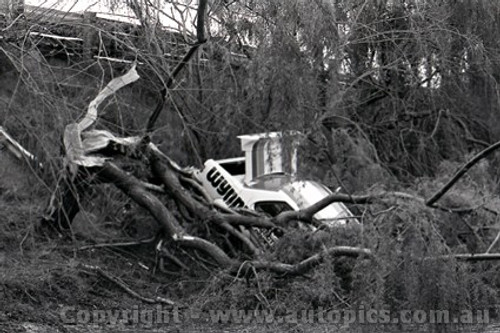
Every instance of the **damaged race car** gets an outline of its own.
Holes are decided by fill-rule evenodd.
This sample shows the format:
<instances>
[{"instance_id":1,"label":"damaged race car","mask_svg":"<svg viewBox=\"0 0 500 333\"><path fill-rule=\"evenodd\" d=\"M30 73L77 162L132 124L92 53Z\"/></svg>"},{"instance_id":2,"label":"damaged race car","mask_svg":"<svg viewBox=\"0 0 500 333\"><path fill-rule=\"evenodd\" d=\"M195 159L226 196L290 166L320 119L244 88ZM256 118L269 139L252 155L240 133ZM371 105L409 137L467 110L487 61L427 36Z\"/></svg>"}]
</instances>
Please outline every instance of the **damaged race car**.
<instances>
[{"instance_id":1,"label":"damaged race car","mask_svg":"<svg viewBox=\"0 0 500 333\"><path fill-rule=\"evenodd\" d=\"M296 132L285 135L280 132L265 133L239 136L241 147L246 156L219 160L210 159L206 161L202 170L197 173L197 177L212 200L220 205L233 209L246 208L267 214L273 217L285 211L296 211L307 208L333 193L330 189L324 185L314 181L297 179L297 149L300 135ZM329 227L359 222L345 204L338 202L334 202L314 215L319 224ZM259 230L258 233L268 246L272 246L277 238L274 233Z\"/></svg>"}]
</instances>

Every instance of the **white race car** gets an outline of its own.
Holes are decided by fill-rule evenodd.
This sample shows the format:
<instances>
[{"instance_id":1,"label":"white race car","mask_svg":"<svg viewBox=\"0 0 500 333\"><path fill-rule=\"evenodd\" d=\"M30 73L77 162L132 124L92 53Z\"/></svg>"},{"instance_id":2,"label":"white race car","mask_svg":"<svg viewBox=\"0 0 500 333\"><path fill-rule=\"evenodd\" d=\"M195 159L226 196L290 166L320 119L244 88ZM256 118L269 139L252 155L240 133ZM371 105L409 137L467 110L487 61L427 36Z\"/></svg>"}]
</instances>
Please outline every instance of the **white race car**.
<instances>
[{"instance_id":1,"label":"white race car","mask_svg":"<svg viewBox=\"0 0 500 333\"><path fill-rule=\"evenodd\" d=\"M287 135L278 132L258 134L239 136L245 156L220 160L211 159L206 161L203 168L197 175L207 193L213 200L230 208L247 208L274 216L284 211L295 211L309 207L332 193L326 186L314 181L296 180L296 169L298 133ZM359 223L347 207L342 203L332 203L314 215L316 219L326 226L332 226L350 223ZM286 160L286 151L290 152L290 158ZM267 238L268 243L273 242ZM287 150L283 147L291 147Z\"/></svg>"}]
</instances>

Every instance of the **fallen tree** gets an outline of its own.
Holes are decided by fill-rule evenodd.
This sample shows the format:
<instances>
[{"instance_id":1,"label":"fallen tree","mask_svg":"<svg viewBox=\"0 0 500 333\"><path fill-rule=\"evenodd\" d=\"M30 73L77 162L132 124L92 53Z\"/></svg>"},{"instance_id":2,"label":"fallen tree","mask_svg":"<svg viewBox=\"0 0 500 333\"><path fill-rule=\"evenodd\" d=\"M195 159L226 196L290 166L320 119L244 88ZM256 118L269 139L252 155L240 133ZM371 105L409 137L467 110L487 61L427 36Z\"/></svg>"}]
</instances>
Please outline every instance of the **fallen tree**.
<instances>
[{"instance_id":1,"label":"fallen tree","mask_svg":"<svg viewBox=\"0 0 500 333\"><path fill-rule=\"evenodd\" d=\"M292 220L315 226L314 215L332 203L341 202L362 205L384 202L390 204L399 200L413 200L423 207L435 208L448 212L470 212L474 207L448 208L435 204L472 165L500 145L490 147L465 166L451 181L429 200L402 192L381 192L360 196L334 193L306 209L285 212L273 217L258 213L222 207L211 201L191 169L181 168L156 146L149 137L164 106L168 91L172 86L176 77L206 40L204 32L206 1L200 1L198 16L196 41L178 64L164 83L160 101L148 120L144 135L135 137L118 137L108 131L93 129L98 117L98 106L116 91L140 79L134 65L126 74L111 81L90 104L84 118L79 122L67 125L64 132L65 168L53 194L42 224L54 228L60 232L71 228L72 221L80 209L80 202L89 188L100 183L108 183L113 185L150 214L159 226L159 233L156 238L156 248L162 262L168 260L183 269L187 269L187 262L173 253L176 248L189 249L202 254L203 259L207 258L217 268L236 274L242 271L265 270L281 275L303 275L330 257L375 257L371 248L342 245L326 247L306 258L293 263L286 263L270 260L265 256L269 249L259 242L255 230L267 230L281 236L292 230ZM213 239L208 239L196 234L190 234L179 219L179 215L191 223L203 225L215 234L225 234L226 244L219 244ZM126 171L126 166L132 161L139 162L149 170L149 177L141 177ZM494 253L483 256L449 254L450 258L477 260L496 258ZM161 198L163 194L176 203L178 210L176 215ZM316 229L312 228L305 231L314 234ZM155 179L155 184L151 183L148 179ZM229 249L225 249L223 245L228 245Z\"/></svg>"},{"instance_id":2,"label":"fallen tree","mask_svg":"<svg viewBox=\"0 0 500 333\"><path fill-rule=\"evenodd\" d=\"M269 230L281 235L290 230L291 221L298 221L313 225L315 214L333 202L344 202L356 204L370 204L378 202L394 203L398 200L412 200L425 207L426 201L422 198L399 192L387 192L358 196L334 193L306 209L284 212L274 217L244 210L235 210L219 206L211 202L191 169L182 169L149 140L148 136L119 138L107 131L91 129L98 117L99 104L119 89L139 79L134 66L123 76L112 80L89 105L88 112L81 121L67 126L64 135L66 172L58 190L54 193L43 223L52 226L60 231L70 228L72 219L79 209L79 200L89 186L104 183L112 184L150 214L158 224L157 250L162 261L169 260L184 270L188 265L180 258L172 254L174 248L190 249L200 253L217 268L236 274L253 271L265 270L283 276L303 275L330 257L355 257L372 258L374 254L371 249L341 245L325 248L310 256L293 264L267 260L265 254L267 249L260 244L252 233L253 228ZM190 223L204 224L216 233L221 230L231 236L232 247L243 251L230 253L212 240L189 234L177 217L159 197L158 193L165 194L176 203L180 211L190 216ZM125 171L122 166L133 160L147 164L151 174L149 178L157 180L156 185ZM477 255L467 254L452 254L445 256L435 256L436 259L490 260L499 258L498 254ZM447 211L447 207L432 206Z\"/></svg>"},{"instance_id":3,"label":"fallen tree","mask_svg":"<svg viewBox=\"0 0 500 333\"><path fill-rule=\"evenodd\" d=\"M236 211L226 208L218 207L208 200L192 171L183 169L178 166L146 137L134 137L120 138L107 131L90 129L98 117L98 107L101 102L121 88L139 79L134 65L124 76L112 80L89 105L88 112L81 121L67 126L64 135L66 173L61 184L65 189L54 193L50 202L48 213L44 218L44 224L53 226L60 231L70 228L72 219L79 209L78 200L85 195L85 187L100 183L111 183L152 215L159 226L159 248L169 254L168 248L178 247L196 250L212 261L217 267L236 273L249 267L258 270L266 270L280 274L293 275L305 274L309 270L320 264L325 257L344 256L355 257L359 256L368 257L373 256L369 249L344 246L338 246L325 249L310 257L295 264L289 264L264 260L263 254L266 249L256 241L249 231L249 227L266 229L283 234L292 220L313 224L313 215L334 201L343 201L355 203L366 203L375 200L377 196L348 197L340 194L334 194L319 203L299 212L285 212L275 217L270 217L254 212ZM218 245L211 241L188 233L176 217L154 193L159 191L164 192L193 217L194 223L208 223L209 227L218 228L230 234L234 240L233 246L243 248L245 255L231 256ZM124 171L118 164L126 164L127 158L143 161L149 165L152 178L159 180L161 184L151 184ZM124 159L119 160L116 154Z\"/></svg>"}]
</instances>

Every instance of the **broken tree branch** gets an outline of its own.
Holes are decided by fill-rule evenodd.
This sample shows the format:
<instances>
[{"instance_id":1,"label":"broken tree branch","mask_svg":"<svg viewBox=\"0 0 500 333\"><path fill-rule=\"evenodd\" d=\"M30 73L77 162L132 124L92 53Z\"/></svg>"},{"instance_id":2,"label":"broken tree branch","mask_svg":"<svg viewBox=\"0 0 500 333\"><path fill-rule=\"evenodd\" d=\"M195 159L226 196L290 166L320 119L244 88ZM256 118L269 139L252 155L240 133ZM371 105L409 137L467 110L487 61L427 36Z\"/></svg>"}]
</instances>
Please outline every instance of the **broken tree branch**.
<instances>
[{"instance_id":1,"label":"broken tree branch","mask_svg":"<svg viewBox=\"0 0 500 333\"><path fill-rule=\"evenodd\" d=\"M131 198L142 207L149 211L159 224L163 232L165 232L167 239L172 241L181 246L193 248L203 251L214 259L220 267L227 267L233 264L233 260L228 257L226 253L217 246L201 238L195 237L188 235L180 225L176 218L163 204L158 198L146 190L138 180L134 176L129 175L112 163L106 162L103 167L97 168L96 174L103 179L112 183Z\"/></svg>"},{"instance_id":2,"label":"broken tree branch","mask_svg":"<svg viewBox=\"0 0 500 333\"><path fill-rule=\"evenodd\" d=\"M372 203L376 199L380 196L374 195L354 196L350 195L337 193L334 193L321 200L315 204L305 209L297 211L290 211L284 212L277 216L276 219L279 225L283 225L283 224L292 220L307 221L311 221L314 214L315 214L329 205L335 202L353 203L362 204Z\"/></svg>"},{"instance_id":3,"label":"broken tree branch","mask_svg":"<svg viewBox=\"0 0 500 333\"><path fill-rule=\"evenodd\" d=\"M219 214L193 198L192 194L187 191L182 185L178 176L170 165L165 165L160 162L160 157L155 149L150 149L150 162L153 170L153 174L160 179L165 186L166 191L182 205L188 209L193 215L198 217L198 219L211 221L223 228L242 241L253 254L259 254L258 247L253 244L245 235L235 230L232 226L231 220L240 216L229 214ZM248 217L257 224L261 224L271 228L276 228L275 225L269 222L262 221L258 218Z\"/></svg>"},{"instance_id":4,"label":"broken tree branch","mask_svg":"<svg viewBox=\"0 0 500 333\"><path fill-rule=\"evenodd\" d=\"M163 204L158 198L144 188L141 183L134 177L129 175L112 163L106 162L103 167L101 167L96 170L96 174L105 181L113 183L117 187L123 192L129 196L142 207L148 210L158 223L162 229L170 239L176 238L184 232L178 223L175 217Z\"/></svg>"},{"instance_id":5,"label":"broken tree branch","mask_svg":"<svg viewBox=\"0 0 500 333\"><path fill-rule=\"evenodd\" d=\"M308 272L308 271L322 263L327 257L337 257L341 256L354 257L363 256L373 258L373 254L370 249L346 246L337 246L335 247L329 248L306 259L296 264L286 264L277 262L253 261L246 262L242 265L248 265L255 268L257 270L267 270L279 274L290 276L302 275ZM240 270L245 267L233 267L233 269Z\"/></svg>"},{"instance_id":6,"label":"broken tree branch","mask_svg":"<svg viewBox=\"0 0 500 333\"><path fill-rule=\"evenodd\" d=\"M490 145L490 146L474 156L472 159L461 167L450 180L429 199L427 200L425 204L430 207L434 207L435 202L437 202L465 173L474 165L479 161L487 156L500 147L500 141Z\"/></svg>"}]
</instances>

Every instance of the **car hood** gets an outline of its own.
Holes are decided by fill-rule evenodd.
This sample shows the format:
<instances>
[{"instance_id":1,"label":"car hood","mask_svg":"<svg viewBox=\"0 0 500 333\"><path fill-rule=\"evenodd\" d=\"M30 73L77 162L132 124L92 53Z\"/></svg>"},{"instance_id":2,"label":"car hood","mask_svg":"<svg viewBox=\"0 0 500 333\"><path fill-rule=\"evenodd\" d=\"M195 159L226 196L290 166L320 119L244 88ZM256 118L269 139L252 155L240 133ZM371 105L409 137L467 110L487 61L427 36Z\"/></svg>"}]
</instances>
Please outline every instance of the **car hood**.
<instances>
[{"instance_id":1,"label":"car hood","mask_svg":"<svg viewBox=\"0 0 500 333\"><path fill-rule=\"evenodd\" d=\"M283 186L281 190L293 199L297 204L300 209L305 209L334 193L322 184L312 181L296 181ZM350 220L353 220L353 215L343 203L338 202L334 202L315 214L314 217L323 222L329 224L344 224Z\"/></svg>"}]
</instances>

